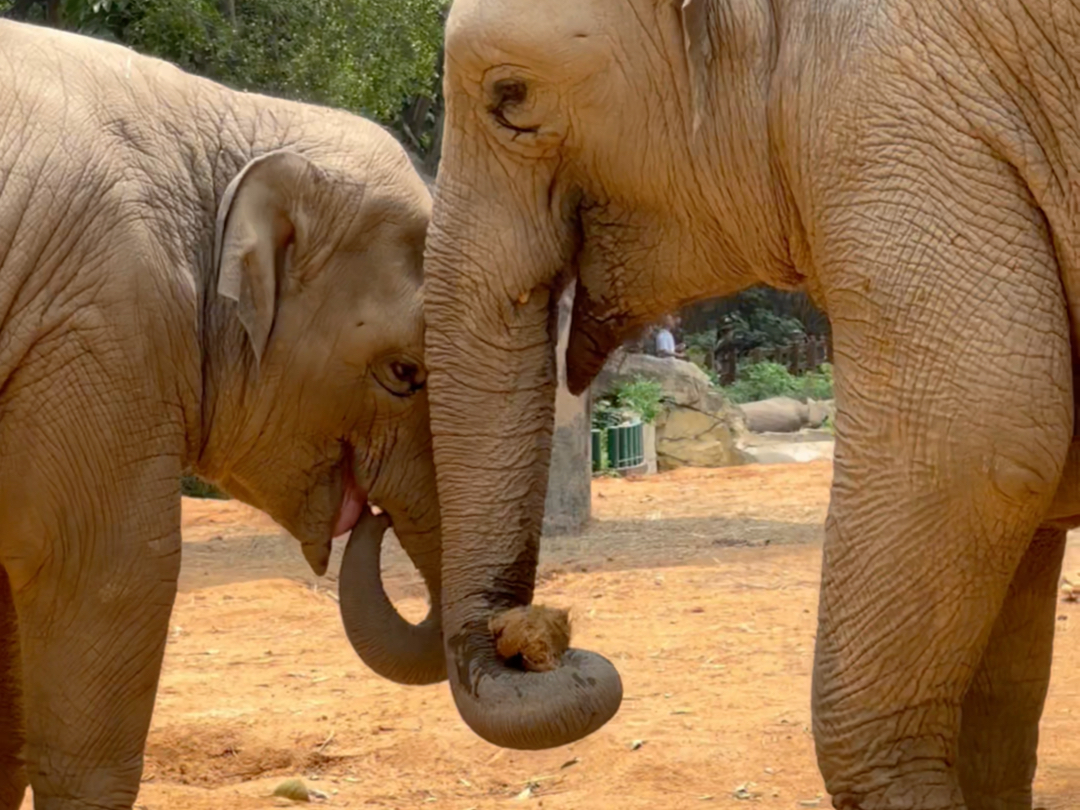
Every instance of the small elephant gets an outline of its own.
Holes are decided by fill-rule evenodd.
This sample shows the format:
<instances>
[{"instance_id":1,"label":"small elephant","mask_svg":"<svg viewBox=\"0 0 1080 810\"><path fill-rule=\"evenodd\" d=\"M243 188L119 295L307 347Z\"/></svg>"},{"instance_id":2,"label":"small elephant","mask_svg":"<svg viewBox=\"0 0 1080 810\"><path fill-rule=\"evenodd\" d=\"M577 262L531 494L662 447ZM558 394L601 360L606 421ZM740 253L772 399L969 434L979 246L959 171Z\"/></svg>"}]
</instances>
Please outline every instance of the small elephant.
<instances>
[{"instance_id":1,"label":"small elephant","mask_svg":"<svg viewBox=\"0 0 1080 810\"><path fill-rule=\"evenodd\" d=\"M797 432L805 427L816 428L821 426L829 416L828 403L810 399L805 403L789 397L775 397L738 405L745 418L748 429L753 432Z\"/></svg>"},{"instance_id":2,"label":"small elephant","mask_svg":"<svg viewBox=\"0 0 1080 810\"><path fill-rule=\"evenodd\" d=\"M0 810L18 809L30 781L36 808L130 808L136 796L180 563L180 475L190 469L273 517L300 541L304 556L318 575L327 570L332 538L369 521L370 503L379 506L430 587L432 615L417 627L395 614L378 580L379 531L351 540L340 581L346 630L361 656L380 673L404 682L427 683L446 677L439 623L439 523L426 404L421 295L423 248L431 197L402 149L381 127L345 113L227 90L119 46L0 20Z\"/></svg>"},{"instance_id":3,"label":"small elephant","mask_svg":"<svg viewBox=\"0 0 1080 810\"><path fill-rule=\"evenodd\" d=\"M1080 443L1074 438L1080 325L1080 3L1036 0L454 0L446 26L446 121L425 265L426 359L443 532L443 619L450 683L463 717L486 739L516 747L560 746L599 727L620 705L620 682L607 661L572 649L552 672L521 672L500 661L485 631L490 614L530 600L548 469L555 381L553 303L571 282L575 299L564 367L570 392L583 392L616 346L665 312L760 284L806 291L829 316L835 356L837 450L825 542L812 691L813 735L819 764L834 806L846 810L1031 810L1041 711L1050 681L1058 578L1069 528L1080 526Z\"/></svg>"}]
</instances>

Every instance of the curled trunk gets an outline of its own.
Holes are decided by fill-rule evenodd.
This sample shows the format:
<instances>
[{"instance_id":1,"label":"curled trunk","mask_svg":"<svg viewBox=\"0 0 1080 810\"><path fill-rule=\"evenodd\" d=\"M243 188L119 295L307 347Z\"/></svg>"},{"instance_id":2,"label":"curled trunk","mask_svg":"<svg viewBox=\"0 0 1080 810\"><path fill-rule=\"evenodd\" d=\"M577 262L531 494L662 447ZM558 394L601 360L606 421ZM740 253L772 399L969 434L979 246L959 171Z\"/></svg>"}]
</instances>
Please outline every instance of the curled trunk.
<instances>
[{"instance_id":1,"label":"curled trunk","mask_svg":"<svg viewBox=\"0 0 1080 810\"><path fill-rule=\"evenodd\" d=\"M396 609L385 592L380 573L380 555L384 533L392 524L385 513L376 515L367 507L350 536L342 562L340 577L340 610L347 637L360 658L376 673L397 683L416 685L438 683L446 678L446 665L443 650L440 615L438 532L413 535L403 530L401 540L422 573L429 590L431 608L425 619L415 625L405 620Z\"/></svg>"},{"instance_id":2,"label":"curled trunk","mask_svg":"<svg viewBox=\"0 0 1080 810\"><path fill-rule=\"evenodd\" d=\"M622 697L621 680L613 665L601 656L572 648L563 653L559 668L546 672L528 672L510 665L495 653L488 622L468 624L447 641L447 654L453 662L450 679L455 702L462 717L474 732L493 744L513 749L534 750L556 747L582 738L602 727L617 711Z\"/></svg>"},{"instance_id":3,"label":"curled trunk","mask_svg":"<svg viewBox=\"0 0 1080 810\"><path fill-rule=\"evenodd\" d=\"M609 662L593 653L569 649L556 670L530 673L499 657L489 622L505 610L532 603L554 418L555 372L552 288L530 279L554 276L560 259L537 257L544 267L514 265L516 260L473 231L483 222L483 233L506 245L564 243L515 234L515 224L501 222L497 212L469 212L440 176L436 212L427 247L425 306L431 418L443 536L443 628L449 680L461 716L477 734L496 745L520 749L550 748L577 740L602 726L618 710L623 691L618 674Z\"/></svg>"}]
</instances>

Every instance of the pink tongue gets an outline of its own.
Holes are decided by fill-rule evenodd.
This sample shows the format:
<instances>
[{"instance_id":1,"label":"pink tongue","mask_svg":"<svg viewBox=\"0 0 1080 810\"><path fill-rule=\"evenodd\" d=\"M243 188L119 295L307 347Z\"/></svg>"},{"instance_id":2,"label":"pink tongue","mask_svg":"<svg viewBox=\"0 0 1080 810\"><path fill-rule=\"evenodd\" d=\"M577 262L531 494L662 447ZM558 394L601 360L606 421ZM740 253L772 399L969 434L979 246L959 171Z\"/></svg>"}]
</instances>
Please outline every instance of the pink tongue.
<instances>
[{"instance_id":1,"label":"pink tongue","mask_svg":"<svg viewBox=\"0 0 1080 810\"><path fill-rule=\"evenodd\" d=\"M359 520L366 501L364 494L354 485L350 485L345 492L331 537L335 538L350 532Z\"/></svg>"}]
</instances>

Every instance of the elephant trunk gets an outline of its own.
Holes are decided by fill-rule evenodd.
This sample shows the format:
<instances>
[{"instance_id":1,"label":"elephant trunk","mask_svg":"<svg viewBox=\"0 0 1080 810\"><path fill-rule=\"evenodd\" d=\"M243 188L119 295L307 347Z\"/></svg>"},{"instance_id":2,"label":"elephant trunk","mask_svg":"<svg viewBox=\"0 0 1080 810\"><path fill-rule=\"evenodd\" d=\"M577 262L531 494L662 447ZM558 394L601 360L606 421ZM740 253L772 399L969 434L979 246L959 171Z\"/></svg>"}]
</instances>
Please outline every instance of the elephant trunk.
<instances>
[{"instance_id":1,"label":"elephant trunk","mask_svg":"<svg viewBox=\"0 0 1080 810\"><path fill-rule=\"evenodd\" d=\"M440 682L446 678L446 665L443 650L440 616L439 531L417 532L399 529L399 539L422 574L429 591L430 607L428 614L419 624L413 625L400 615L386 594L380 574L380 557L383 535L392 523L386 513L374 514L367 506L350 536L341 565L339 597L341 614L347 637L360 658L377 674L400 684L423 685Z\"/></svg>"},{"instance_id":2,"label":"elephant trunk","mask_svg":"<svg viewBox=\"0 0 1080 810\"><path fill-rule=\"evenodd\" d=\"M551 671L531 672L498 655L491 620L509 609L530 604L533 596L554 418L555 376L552 290L522 283L526 293L499 274L513 264L487 241L478 255L471 249L483 241L461 232L483 218L471 219L454 205L437 206L425 257L428 388L443 536L443 627L449 679L459 712L474 732L495 745L519 749L551 748L578 740L599 728L618 710L623 691L618 673L607 660L588 652L569 649ZM445 226L446 217L460 218Z\"/></svg>"}]
</instances>

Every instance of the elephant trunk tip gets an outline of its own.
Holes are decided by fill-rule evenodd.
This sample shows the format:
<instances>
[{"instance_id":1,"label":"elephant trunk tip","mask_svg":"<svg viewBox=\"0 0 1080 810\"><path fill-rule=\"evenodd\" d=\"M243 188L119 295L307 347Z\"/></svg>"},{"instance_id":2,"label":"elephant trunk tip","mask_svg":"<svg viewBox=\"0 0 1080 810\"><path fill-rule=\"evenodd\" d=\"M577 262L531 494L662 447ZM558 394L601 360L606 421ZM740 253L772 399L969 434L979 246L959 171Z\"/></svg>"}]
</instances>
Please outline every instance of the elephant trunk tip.
<instances>
[{"instance_id":1,"label":"elephant trunk tip","mask_svg":"<svg viewBox=\"0 0 1080 810\"><path fill-rule=\"evenodd\" d=\"M547 749L574 742L601 728L617 711L622 701L622 682L614 665L599 655L569 647L570 627L568 611L532 605L516 607L494 615L486 622L476 621L465 626L459 634L447 639L448 659L453 662L448 668L454 697L463 720L482 738L501 747L523 750Z\"/></svg>"}]
</instances>

